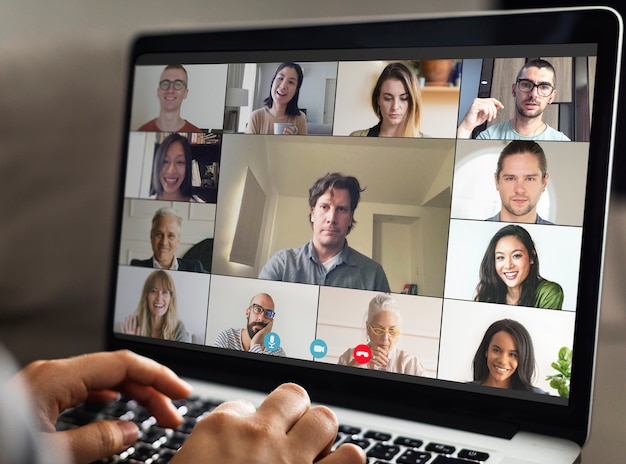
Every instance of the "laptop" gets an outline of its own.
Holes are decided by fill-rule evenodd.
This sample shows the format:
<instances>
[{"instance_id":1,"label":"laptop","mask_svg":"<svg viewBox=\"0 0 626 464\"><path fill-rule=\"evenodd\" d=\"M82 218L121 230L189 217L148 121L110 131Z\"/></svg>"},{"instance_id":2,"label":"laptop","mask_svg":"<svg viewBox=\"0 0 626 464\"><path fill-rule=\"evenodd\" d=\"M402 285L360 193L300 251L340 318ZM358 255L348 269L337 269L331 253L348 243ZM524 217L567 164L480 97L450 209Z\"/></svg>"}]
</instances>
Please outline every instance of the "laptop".
<instances>
[{"instance_id":1,"label":"laptop","mask_svg":"<svg viewBox=\"0 0 626 464\"><path fill-rule=\"evenodd\" d=\"M330 405L341 423L336 445L349 441L362 445L372 463L576 463L589 432L598 317L622 40L622 19L610 8L590 7L381 19L361 22L204 31L158 32L137 37L129 53L126 108L107 334L108 349L126 348L161 361L193 383L197 397L221 401L244 397L258 404L277 385L289 381L306 387L314 403ZM496 173L500 154L519 139L545 153L548 175ZM560 137L480 137L490 127L503 122L518 135L545 98L551 99L534 134L553 129ZM494 117L461 137L458 129L477 100L501 102ZM503 194L505 182L539 182L538 201L512 221L503 203L510 200L512 209L532 200L530 193ZM321 250L330 250L334 234L344 243L341 253L324 266L315 246L322 243L321 217L332 209L335 215ZM158 331L140 314L156 307L175 316L167 331ZM508 285L505 299L483 297L489 272ZM411 71L411 79L391 78L373 98L378 79L389 66ZM368 307L387 300L395 309L390 323L368 316ZM526 280L540 282L527 303L513 297ZM554 68L534 67L543 77L519 75L521 68L539 58ZM337 172L345 182L330 190L317 182ZM420 121L413 132L388 132L407 120ZM532 246L505 233L512 228L532 238ZM273 325L260 340L255 317ZM360 192L358 205L346 184L356 179ZM150 463L161 457L159 445L154 445ZM148 303L150 293L161 298L160 304Z\"/></svg>"}]
</instances>

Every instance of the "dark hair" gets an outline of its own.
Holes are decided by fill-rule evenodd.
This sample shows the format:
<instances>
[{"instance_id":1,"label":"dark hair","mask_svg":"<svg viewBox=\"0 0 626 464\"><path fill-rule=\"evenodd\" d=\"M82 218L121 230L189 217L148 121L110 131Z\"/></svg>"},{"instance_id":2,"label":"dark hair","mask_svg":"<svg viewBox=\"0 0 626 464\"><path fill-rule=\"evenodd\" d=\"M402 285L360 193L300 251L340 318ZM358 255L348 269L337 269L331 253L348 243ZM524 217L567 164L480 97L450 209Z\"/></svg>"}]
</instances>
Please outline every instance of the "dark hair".
<instances>
[{"instance_id":1,"label":"dark hair","mask_svg":"<svg viewBox=\"0 0 626 464\"><path fill-rule=\"evenodd\" d=\"M500 229L491 239L482 259L479 272L479 282L476 288L476 301L494 303L499 303L506 304L507 287L502 280L497 274L495 268L495 249L499 240L504 237L509 236L513 236L519 239L526 249L528 255L533 262L530 266L528 277L521 284L521 294L517 305L522 306L535 307L536 291L539 283L543 280L539 273L539 260L533 240L527 231L522 227L518 225L507 225Z\"/></svg>"},{"instance_id":2,"label":"dark hair","mask_svg":"<svg viewBox=\"0 0 626 464\"><path fill-rule=\"evenodd\" d=\"M188 139L184 136L177 133L172 133L165 138L158 146L155 151L152 172L152 177L150 191L150 195L162 195L163 189L160 179L160 174L165 156L170 146L174 143L178 142L182 145L185 156L185 175L182 183L180 187L181 194L186 197L191 197L191 189L192 185L191 176L191 172L192 158L190 145Z\"/></svg>"},{"instance_id":3,"label":"dark hair","mask_svg":"<svg viewBox=\"0 0 626 464\"><path fill-rule=\"evenodd\" d=\"M551 63L544 59L539 58L535 58L527 61L520 69L517 75L518 80L521 76L522 72L526 69L532 67L536 67L540 69L545 68L551 71L553 75L554 79L553 84L556 88L556 71Z\"/></svg>"},{"instance_id":4,"label":"dark hair","mask_svg":"<svg viewBox=\"0 0 626 464\"><path fill-rule=\"evenodd\" d=\"M501 152L499 156L497 164L496 177L498 180L502 170L502 166L505 158L511 155L527 153L534 155L537 159L543 178L545 178L547 171L547 161L545 153L542 147L537 142L529 140L514 140L507 144Z\"/></svg>"},{"instance_id":5,"label":"dark hair","mask_svg":"<svg viewBox=\"0 0 626 464\"><path fill-rule=\"evenodd\" d=\"M504 319L492 323L486 331L473 359L473 380L482 384L486 381L489 375L489 371L486 360L486 354L493 337L499 332L503 331L511 335L515 342L518 354L518 364L517 368L510 378L510 388L516 390L533 391L532 381L535 373L535 361L533 344L530 334L524 326L515 320L508 319Z\"/></svg>"},{"instance_id":6,"label":"dark hair","mask_svg":"<svg viewBox=\"0 0 626 464\"><path fill-rule=\"evenodd\" d=\"M382 121L378 100L380 95L382 84L389 79L394 79L400 81L403 85L410 98L408 101L409 105L404 128L404 136L409 136L413 137L421 135L420 127L422 101L421 94L415 73L405 64L400 62L395 62L387 65L381 73L372 91L371 102L372 107L379 120Z\"/></svg>"},{"instance_id":7,"label":"dark hair","mask_svg":"<svg viewBox=\"0 0 626 464\"><path fill-rule=\"evenodd\" d=\"M360 200L360 193L366 189L361 187L357 178L350 176L345 176L340 173L328 173L324 176L318 179L309 190L309 205L312 210L315 207L319 198L328 190L339 189L344 189L348 190L350 197L350 203L351 213L353 213L357 207ZM353 217L352 222L348 230L349 233L356 223ZM309 221L312 215L309 212Z\"/></svg>"},{"instance_id":8,"label":"dark hair","mask_svg":"<svg viewBox=\"0 0 626 464\"><path fill-rule=\"evenodd\" d=\"M281 63L277 68L270 84L270 95L264 100L264 104L271 109L273 102L271 93L271 89L274 81L277 75L283 68L288 67L294 69L298 76L298 81L294 95L287 105L286 110L286 114L289 116L298 116L300 112L298 105L299 92L303 81L303 72L301 67L298 63L287 62L285 63Z\"/></svg>"}]
</instances>

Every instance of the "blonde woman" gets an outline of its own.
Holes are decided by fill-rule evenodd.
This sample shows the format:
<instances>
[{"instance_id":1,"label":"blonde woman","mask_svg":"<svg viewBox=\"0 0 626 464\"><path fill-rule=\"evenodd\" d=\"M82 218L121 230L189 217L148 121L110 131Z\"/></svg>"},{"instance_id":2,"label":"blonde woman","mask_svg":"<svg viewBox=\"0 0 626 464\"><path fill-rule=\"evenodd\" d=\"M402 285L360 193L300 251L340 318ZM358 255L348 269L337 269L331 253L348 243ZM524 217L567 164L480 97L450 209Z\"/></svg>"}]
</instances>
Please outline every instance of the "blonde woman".
<instances>
[{"instance_id":1,"label":"blonde woman","mask_svg":"<svg viewBox=\"0 0 626 464\"><path fill-rule=\"evenodd\" d=\"M178 319L176 299L176 293L173 281L169 274L163 270L156 270L149 275L145 282L137 309L133 315L126 317L122 327L122 333L176 341L191 342L190 334L186 330L183 323Z\"/></svg>"}]
</instances>

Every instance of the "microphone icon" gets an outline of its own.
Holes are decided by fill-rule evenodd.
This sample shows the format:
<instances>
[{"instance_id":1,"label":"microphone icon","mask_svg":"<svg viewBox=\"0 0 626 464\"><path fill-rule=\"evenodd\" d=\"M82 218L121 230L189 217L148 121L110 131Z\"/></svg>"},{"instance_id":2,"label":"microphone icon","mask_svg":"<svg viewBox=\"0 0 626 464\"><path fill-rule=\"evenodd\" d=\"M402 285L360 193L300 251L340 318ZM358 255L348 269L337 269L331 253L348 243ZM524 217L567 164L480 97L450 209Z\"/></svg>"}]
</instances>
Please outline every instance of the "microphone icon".
<instances>
[{"instance_id":1,"label":"microphone icon","mask_svg":"<svg viewBox=\"0 0 626 464\"><path fill-rule=\"evenodd\" d=\"M275 351L279 349L280 347L280 342L281 344L280 338L278 334L274 332L269 332L269 333L265 335L263 342L267 351Z\"/></svg>"}]
</instances>

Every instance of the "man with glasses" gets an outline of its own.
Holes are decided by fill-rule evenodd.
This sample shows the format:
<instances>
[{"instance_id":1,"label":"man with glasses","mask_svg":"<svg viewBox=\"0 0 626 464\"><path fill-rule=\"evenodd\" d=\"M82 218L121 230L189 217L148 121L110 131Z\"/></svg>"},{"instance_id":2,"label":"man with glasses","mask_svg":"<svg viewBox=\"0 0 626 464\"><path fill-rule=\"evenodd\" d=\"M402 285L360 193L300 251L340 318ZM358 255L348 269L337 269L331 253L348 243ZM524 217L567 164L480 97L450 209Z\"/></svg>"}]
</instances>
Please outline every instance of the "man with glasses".
<instances>
[{"instance_id":1,"label":"man with glasses","mask_svg":"<svg viewBox=\"0 0 626 464\"><path fill-rule=\"evenodd\" d=\"M225 329L217 335L214 345L216 347L249 352L267 354L278 356L285 356L285 352L281 346L277 335L272 332L273 323L276 314L274 302L271 296L265 293L256 294L251 300L245 312L247 324L245 328L233 328Z\"/></svg>"},{"instance_id":2,"label":"man with glasses","mask_svg":"<svg viewBox=\"0 0 626 464\"><path fill-rule=\"evenodd\" d=\"M548 105L553 102L557 94L555 69L548 61L541 59L534 59L527 62L519 71L516 80L512 85L512 95L515 101L515 113L512 119L491 126L477 135L476 139L531 140L542 140L565 141L570 140L565 134L551 127L543 121L543 114ZM494 120L498 111L504 108L503 104L495 98L476 98L473 102L457 129L457 138L470 138L474 129L484 123Z\"/></svg>"},{"instance_id":3,"label":"man with glasses","mask_svg":"<svg viewBox=\"0 0 626 464\"><path fill-rule=\"evenodd\" d=\"M188 77L187 72L183 66L178 64L166 65L161 75L157 91L157 95L160 106L160 112L158 117L142 125L138 130L148 132L202 132L199 128L182 118L180 114L182 103L186 98L188 94Z\"/></svg>"}]
</instances>

